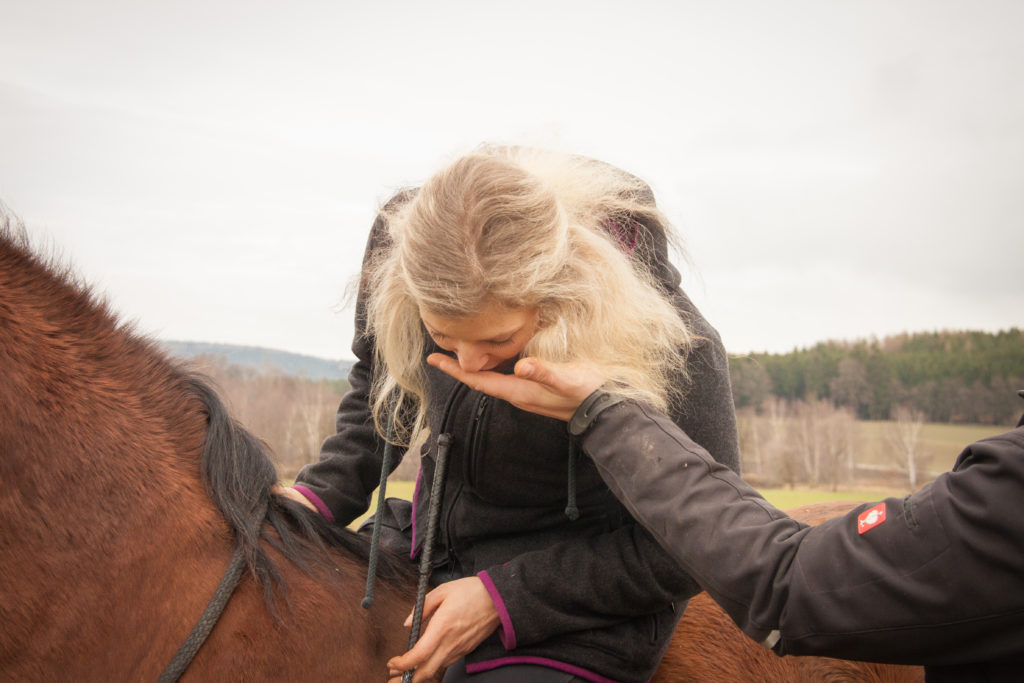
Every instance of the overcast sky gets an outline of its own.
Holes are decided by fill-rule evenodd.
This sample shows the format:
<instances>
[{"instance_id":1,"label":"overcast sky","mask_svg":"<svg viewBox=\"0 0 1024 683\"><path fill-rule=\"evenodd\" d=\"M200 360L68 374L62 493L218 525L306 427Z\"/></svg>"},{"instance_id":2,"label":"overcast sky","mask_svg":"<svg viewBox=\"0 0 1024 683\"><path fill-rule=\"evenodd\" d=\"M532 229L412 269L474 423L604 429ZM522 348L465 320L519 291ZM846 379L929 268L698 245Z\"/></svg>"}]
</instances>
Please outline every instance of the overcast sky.
<instances>
[{"instance_id":1,"label":"overcast sky","mask_svg":"<svg viewBox=\"0 0 1024 683\"><path fill-rule=\"evenodd\" d=\"M68 0L0 1L0 198L44 244L54 245L141 331L163 338L265 346L331 358L350 358L351 309L340 309L347 283L356 272L374 210L398 187L419 182L443 163L485 140L542 145L612 161L649 181L691 251L683 285L734 353L790 350L828 339L856 339L941 329L997 330L1024 325L1024 3L1015 0L681 1L347 2Z\"/></svg>"}]
</instances>

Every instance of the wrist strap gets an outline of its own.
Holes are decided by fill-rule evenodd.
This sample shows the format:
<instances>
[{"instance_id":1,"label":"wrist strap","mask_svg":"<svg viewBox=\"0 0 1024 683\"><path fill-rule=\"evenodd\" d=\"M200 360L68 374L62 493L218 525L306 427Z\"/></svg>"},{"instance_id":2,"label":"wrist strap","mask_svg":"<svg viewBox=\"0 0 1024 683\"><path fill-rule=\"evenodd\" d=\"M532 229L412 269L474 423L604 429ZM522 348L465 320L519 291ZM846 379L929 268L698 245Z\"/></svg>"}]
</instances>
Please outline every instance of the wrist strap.
<instances>
[{"instance_id":1,"label":"wrist strap","mask_svg":"<svg viewBox=\"0 0 1024 683\"><path fill-rule=\"evenodd\" d=\"M598 415L606 409L625 400L622 396L609 393L602 389L597 389L582 402L568 423L568 432L574 436L580 436L590 427Z\"/></svg>"}]
</instances>

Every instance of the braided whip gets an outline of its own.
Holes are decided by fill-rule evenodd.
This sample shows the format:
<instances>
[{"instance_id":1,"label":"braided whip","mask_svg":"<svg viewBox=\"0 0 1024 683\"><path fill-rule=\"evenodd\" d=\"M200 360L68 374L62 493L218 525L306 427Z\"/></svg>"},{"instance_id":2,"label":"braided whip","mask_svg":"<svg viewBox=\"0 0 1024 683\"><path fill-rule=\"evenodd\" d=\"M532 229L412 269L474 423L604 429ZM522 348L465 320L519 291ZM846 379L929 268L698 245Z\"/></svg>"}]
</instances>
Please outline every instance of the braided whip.
<instances>
[{"instance_id":1,"label":"braided whip","mask_svg":"<svg viewBox=\"0 0 1024 683\"><path fill-rule=\"evenodd\" d=\"M426 592L431 571L431 558L436 535L446 473L448 454L451 438L448 433L438 435L437 443L438 447L428 515L428 523L419 566L419 581L410 634L409 649L414 647L419 638ZM402 683L411 683L414 672L410 670L403 673Z\"/></svg>"},{"instance_id":2,"label":"braided whip","mask_svg":"<svg viewBox=\"0 0 1024 683\"><path fill-rule=\"evenodd\" d=\"M387 479L390 472L390 464L393 450L394 424L396 409L392 410L389 417L387 434L382 461L377 503L373 526L365 593L361 604L364 609L368 609L374 604L374 586L379 554L380 539L382 528L382 515L385 502Z\"/></svg>"}]
</instances>

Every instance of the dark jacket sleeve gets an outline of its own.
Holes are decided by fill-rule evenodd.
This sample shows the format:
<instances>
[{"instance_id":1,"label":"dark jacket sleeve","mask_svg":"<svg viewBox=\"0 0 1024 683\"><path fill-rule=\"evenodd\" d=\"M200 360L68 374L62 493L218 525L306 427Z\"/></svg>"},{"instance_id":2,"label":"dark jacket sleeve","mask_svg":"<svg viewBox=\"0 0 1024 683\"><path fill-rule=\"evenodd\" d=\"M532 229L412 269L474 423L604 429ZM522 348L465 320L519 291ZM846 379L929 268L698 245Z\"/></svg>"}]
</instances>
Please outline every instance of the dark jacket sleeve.
<instances>
[{"instance_id":1,"label":"dark jacket sleeve","mask_svg":"<svg viewBox=\"0 0 1024 683\"><path fill-rule=\"evenodd\" d=\"M374 427L369 404L370 392L373 380L374 339L366 334L366 312L365 289L361 284L356 304L355 331L352 350L357 359L349 373L350 388L342 398L336 416L336 433L323 442L318 462L304 467L297 476L295 484L308 497L312 494L314 503L330 521L343 525L348 524L368 509L372 493L379 484L384 442ZM383 220L378 217L370 233L364 257L364 273L367 261L381 245L385 233ZM400 458L396 457L392 462L392 469L399 464Z\"/></svg>"},{"instance_id":2,"label":"dark jacket sleeve","mask_svg":"<svg viewBox=\"0 0 1024 683\"><path fill-rule=\"evenodd\" d=\"M779 654L809 654L897 663L948 664L1024 656L1024 452L1024 428L975 443L963 452L954 469L913 495L860 506L848 514L813 528L797 523L769 504L731 471L717 463L664 415L634 403L622 402L600 413L583 437L584 451L593 459L606 482L632 513L751 638L773 645Z\"/></svg>"}]
</instances>

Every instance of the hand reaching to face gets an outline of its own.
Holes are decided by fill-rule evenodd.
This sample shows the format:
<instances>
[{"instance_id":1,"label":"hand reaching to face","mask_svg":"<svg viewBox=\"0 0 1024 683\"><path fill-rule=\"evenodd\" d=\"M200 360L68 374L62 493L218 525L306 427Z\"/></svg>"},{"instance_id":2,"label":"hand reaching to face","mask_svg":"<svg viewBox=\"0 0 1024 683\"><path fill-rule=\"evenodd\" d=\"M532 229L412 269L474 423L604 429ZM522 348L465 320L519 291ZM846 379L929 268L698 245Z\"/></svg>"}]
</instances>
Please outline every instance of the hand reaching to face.
<instances>
[{"instance_id":1,"label":"hand reaching to face","mask_svg":"<svg viewBox=\"0 0 1024 683\"><path fill-rule=\"evenodd\" d=\"M428 593L425 598L423 615L424 621L429 618L416 645L402 656L393 658L388 662L390 681L397 683L404 671L415 669L413 681L417 683L439 680L446 667L457 661L472 650L496 629L500 622L496 608L482 581L476 575L442 584ZM405 622L405 627L411 627L412 615Z\"/></svg>"},{"instance_id":2,"label":"hand reaching to face","mask_svg":"<svg viewBox=\"0 0 1024 683\"><path fill-rule=\"evenodd\" d=\"M569 363L552 363L529 357L520 359L515 366L513 376L491 371L470 372L462 370L457 360L443 354L435 353L426 358L429 364L443 371L474 389L506 401L523 410L558 419L569 421L581 403L604 383L605 379L598 371L585 365Z\"/></svg>"}]
</instances>

